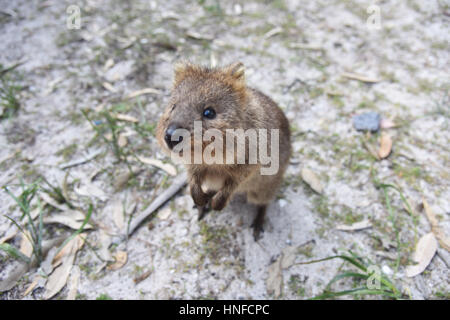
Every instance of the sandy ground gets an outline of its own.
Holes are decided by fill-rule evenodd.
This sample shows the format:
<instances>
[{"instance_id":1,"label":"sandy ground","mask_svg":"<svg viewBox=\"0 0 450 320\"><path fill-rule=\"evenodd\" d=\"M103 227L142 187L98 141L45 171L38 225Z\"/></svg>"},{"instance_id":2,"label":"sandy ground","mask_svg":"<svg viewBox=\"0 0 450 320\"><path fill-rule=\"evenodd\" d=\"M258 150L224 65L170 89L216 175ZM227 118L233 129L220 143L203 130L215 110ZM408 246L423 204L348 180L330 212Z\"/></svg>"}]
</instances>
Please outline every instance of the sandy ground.
<instances>
[{"instance_id":1,"label":"sandy ground","mask_svg":"<svg viewBox=\"0 0 450 320\"><path fill-rule=\"evenodd\" d=\"M215 1L84 1L2 1L0 16L0 63L5 67L20 61L25 62L13 71L23 88L18 95L21 106L17 114L0 121L0 184L18 195L20 178L29 184L42 175L56 187L65 184L70 201L86 213L89 203L93 203L92 223L96 228L87 233L87 243L78 253L72 270L81 271L76 293L79 300L106 297L121 299L215 298L220 299L306 299L321 294L330 280L350 267L335 259L302 266L294 263L327 257L351 249L385 272L404 293L415 299L449 298L449 253L439 243L437 252L424 272L413 278L406 277L405 268L410 264L418 239L432 230L421 203L424 198L436 214L443 233L450 237L450 187L449 75L450 3L446 1L376 1L381 11L380 29L367 27L369 1L229 1L218 6ZM183 58L204 64L217 63L221 65L239 60L245 64L247 82L271 96L286 112L292 127L293 156L277 200L270 206L262 239L255 244L250 227L255 211L239 196L222 212L212 212L200 223L187 190L182 190L125 241L116 240L131 216L140 212L175 179L159 168L139 163L133 155L169 161L159 150L154 135L154 127L170 92L173 62ZM352 128L352 115L374 110L397 125L384 131L393 139L392 155L380 161L371 154L370 147L378 148L379 133L367 135ZM118 160L109 141L101 138L82 114L84 109L100 128L106 129L102 111L133 115L139 122L118 121L115 133L125 133L127 144L121 147L136 175L129 179L127 163ZM20 211L12 198L2 190L0 194L0 238L15 228L5 215L19 220ZM413 208L412 215L405 210L399 194L391 189L388 193L394 212L394 220L390 215L382 188L376 188L375 181L398 185ZM0 299L22 299L25 290L41 269L32 268L19 282L15 288L0 294ZM301 168L310 168L325 187L322 194L315 193L301 178ZM277 276L282 292L272 291L267 280L282 256L293 258ZM73 3L81 8L81 29L68 29L66 8ZM0 251L0 280L6 279L18 263ZM127 253L127 263L116 271L104 267L105 261L123 250ZM60 224L46 224L44 238L70 235L70 229ZM102 151L94 160L63 170L58 166L98 150ZM337 230L339 224L349 224L365 220L372 222L370 228L353 232ZM349 279L332 285L333 291L357 287L361 282ZM369 83L344 77L344 72L358 73L378 82ZM127 94L145 88L153 88L159 91L127 99ZM25 299L42 299L46 290L38 287ZM54 298L66 299L70 291L66 285ZM18 247L22 238L19 234L7 242ZM53 216L57 210L47 206L44 215ZM134 280L144 274L148 276L138 284ZM117 207L125 209L125 216L117 214ZM378 295L357 298L383 298Z\"/></svg>"}]
</instances>

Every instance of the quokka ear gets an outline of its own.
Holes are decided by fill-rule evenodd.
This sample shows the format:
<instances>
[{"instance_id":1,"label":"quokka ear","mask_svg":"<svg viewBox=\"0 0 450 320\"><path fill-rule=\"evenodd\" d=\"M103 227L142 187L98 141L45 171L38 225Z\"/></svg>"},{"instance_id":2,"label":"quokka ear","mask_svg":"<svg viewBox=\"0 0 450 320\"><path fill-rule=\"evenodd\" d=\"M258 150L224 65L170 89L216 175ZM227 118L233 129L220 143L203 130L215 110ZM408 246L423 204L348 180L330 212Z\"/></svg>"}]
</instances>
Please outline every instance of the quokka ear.
<instances>
[{"instance_id":1,"label":"quokka ear","mask_svg":"<svg viewBox=\"0 0 450 320\"><path fill-rule=\"evenodd\" d=\"M179 61L174 64L174 84L175 86L181 82L183 80L193 67L193 66L190 62L186 61Z\"/></svg>"},{"instance_id":2,"label":"quokka ear","mask_svg":"<svg viewBox=\"0 0 450 320\"><path fill-rule=\"evenodd\" d=\"M244 81L245 79L245 68L242 62L235 62L225 67L225 71L231 78L235 80Z\"/></svg>"}]
</instances>

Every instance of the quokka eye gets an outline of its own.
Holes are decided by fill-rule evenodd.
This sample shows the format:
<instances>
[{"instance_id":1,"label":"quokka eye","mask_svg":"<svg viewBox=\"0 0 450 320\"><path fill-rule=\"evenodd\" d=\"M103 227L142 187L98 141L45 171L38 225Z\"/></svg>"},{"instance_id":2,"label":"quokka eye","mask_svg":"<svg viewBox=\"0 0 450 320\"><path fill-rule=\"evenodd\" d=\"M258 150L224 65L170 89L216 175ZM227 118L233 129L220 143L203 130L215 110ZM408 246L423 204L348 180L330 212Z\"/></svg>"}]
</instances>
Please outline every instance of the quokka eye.
<instances>
[{"instance_id":1,"label":"quokka eye","mask_svg":"<svg viewBox=\"0 0 450 320\"><path fill-rule=\"evenodd\" d=\"M216 113L214 109L210 107L206 108L203 112L203 117L209 119L214 119L216 117Z\"/></svg>"}]
</instances>

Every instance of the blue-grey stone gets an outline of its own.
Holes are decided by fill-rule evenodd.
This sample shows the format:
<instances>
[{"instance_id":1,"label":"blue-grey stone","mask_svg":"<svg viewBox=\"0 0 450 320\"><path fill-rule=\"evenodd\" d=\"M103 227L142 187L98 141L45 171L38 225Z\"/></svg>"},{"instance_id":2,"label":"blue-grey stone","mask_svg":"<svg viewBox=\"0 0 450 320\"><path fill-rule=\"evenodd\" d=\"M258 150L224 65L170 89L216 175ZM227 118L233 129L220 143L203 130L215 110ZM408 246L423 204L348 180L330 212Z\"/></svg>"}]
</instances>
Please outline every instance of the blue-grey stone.
<instances>
[{"instance_id":1,"label":"blue-grey stone","mask_svg":"<svg viewBox=\"0 0 450 320\"><path fill-rule=\"evenodd\" d=\"M379 116L381 115L376 112L368 112L358 115L354 116L353 119L353 124L356 130L360 130L369 131L375 132L379 130L381 117Z\"/></svg>"}]
</instances>

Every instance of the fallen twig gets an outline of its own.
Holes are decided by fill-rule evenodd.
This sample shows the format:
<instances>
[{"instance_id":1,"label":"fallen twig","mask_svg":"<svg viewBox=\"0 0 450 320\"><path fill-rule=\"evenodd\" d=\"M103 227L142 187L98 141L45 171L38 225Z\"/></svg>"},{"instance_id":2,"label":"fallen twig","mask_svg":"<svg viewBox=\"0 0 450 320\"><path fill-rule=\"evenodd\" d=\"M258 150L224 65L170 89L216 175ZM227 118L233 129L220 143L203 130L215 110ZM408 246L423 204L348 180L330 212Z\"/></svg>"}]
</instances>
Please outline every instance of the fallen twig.
<instances>
[{"instance_id":1,"label":"fallen twig","mask_svg":"<svg viewBox=\"0 0 450 320\"><path fill-rule=\"evenodd\" d=\"M184 172L177 177L173 182L171 186L167 189L154 200L145 211L141 212L136 218L132 220L130 224L127 232L127 236L130 236L136 229L146 218L160 207L178 192L182 188L186 185L187 181L187 174Z\"/></svg>"},{"instance_id":2,"label":"fallen twig","mask_svg":"<svg viewBox=\"0 0 450 320\"><path fill-rule=\"evenodd\" d=\"M295 49L300 49L318 51L322 51L325 49L317 45L313 45L304 43L291 43L289 46L290 48Z\"/></svg>"},{"instance_id":3,"label":"fallen twig","mask_svg":"<svg viewBox=\"0 0 450 320\"><path fill-rule=\"evenodd\" d=\"M8 72L13 70L15 69L26 62L28 61L26 60L22 60L24 61L19 61L5 68L0 71L0 76L2 76Z\"/></svg>"},{"instance_id":4,"label":"fallen twig","mask_svg":"<svg viewBox=\"0 0 450 320\"><path fill-rule=\"evenodd\" d=\"M95 151L80 159L75 160L64 164L62 164L58 167L61 169L64 169L86 163L86 162L90 161L100 154L103 150L100 149Z\"/></svg>"},{"instance_id":5,"label":"fallen twig","mask_svg":"<svg viewBox=\"0 0 450 320\"><path fill-rule=\"evenodd\" d=\"M343 75L341 76L354 80L356 80L367 83L376 83L382 81L379 79L373 78L366 76L357 74L355 73L345 72L341 74Z\"/></svg>"}]
</instances>

